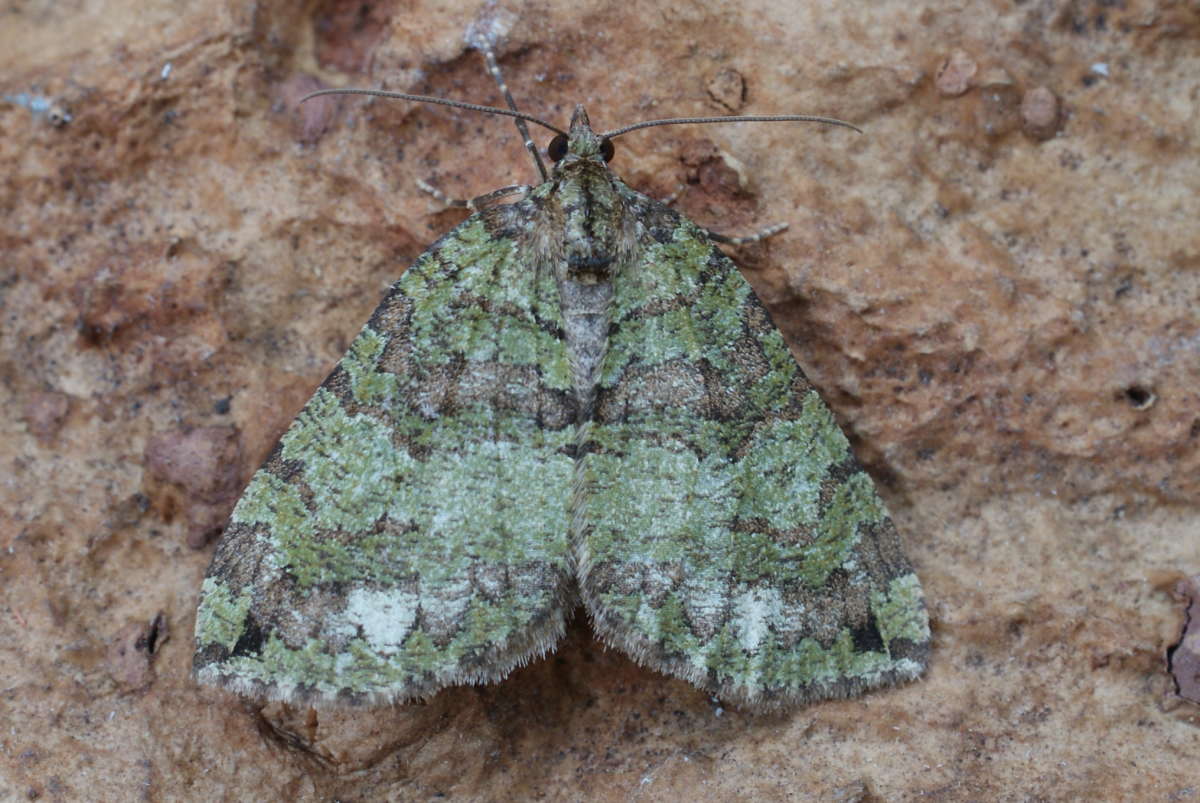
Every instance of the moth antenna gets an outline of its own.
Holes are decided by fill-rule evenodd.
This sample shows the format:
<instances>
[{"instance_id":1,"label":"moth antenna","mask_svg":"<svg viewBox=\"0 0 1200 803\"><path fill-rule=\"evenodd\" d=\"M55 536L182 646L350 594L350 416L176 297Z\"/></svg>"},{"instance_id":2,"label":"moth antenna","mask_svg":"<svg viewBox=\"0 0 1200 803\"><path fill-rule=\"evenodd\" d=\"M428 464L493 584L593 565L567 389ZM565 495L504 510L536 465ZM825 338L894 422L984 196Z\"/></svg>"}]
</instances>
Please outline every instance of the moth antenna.
<instances>
[{"instance_id":1,"label":"moth antenna","mask_svg":"<svg viewBox=\"0 0 1200 803\"><path fill-rule=\"evenodd\" d=\"M361 89L342 89L324 89L308 94L300 100L300 104L315 97L326 95L365 95L441 105L489 114L510 117L534 123L563 136L569 136L567 132L537 117L514 110L506 109L442 98L381 90Z\"/></svg>"},{"instance_id":2,"label":"moth antenna","mask_svg":"<svg viewBox=\"0 0 1200 803\"><path fill-rule=\"evenodd\" d=\"M486 37L474 45L483 54L488 71L496 82L510 110L518 111L515 101L502 74L496 56L490 42ZM533 141L524 119L517 117L515 123L519 133L523 137L525 149L531 154L542 181L546 181L550 177L536 145Z\"/></svg>"},{"instance_id":3,"label":"moth antenna","mask_svg":"<svg viewBox=\"0 0 1200 803\"><path fill-rule=\"evenodd\" d=\"M753 115L748 116L699 117L683 118L670 118L640 122L617 129L599 134L598 137L610 139L635 130L664 125L744 122L815 122L844 127L863 133L862 129L848 122L834 118L810 115L769 115L763 116Z\"/></svg>"}]
</instances>

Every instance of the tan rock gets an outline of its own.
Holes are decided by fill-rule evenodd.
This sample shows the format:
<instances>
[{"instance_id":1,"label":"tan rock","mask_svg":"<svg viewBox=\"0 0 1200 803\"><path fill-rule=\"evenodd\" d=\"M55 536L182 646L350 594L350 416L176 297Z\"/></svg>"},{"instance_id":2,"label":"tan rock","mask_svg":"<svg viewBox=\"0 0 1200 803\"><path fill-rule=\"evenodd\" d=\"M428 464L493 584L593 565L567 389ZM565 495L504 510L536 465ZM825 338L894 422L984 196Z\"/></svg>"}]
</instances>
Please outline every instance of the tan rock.
<instances>
[{"instance_id":1,"label":"tan rock","mask_svg":"<svg viewBox=\"0 0 1200 803\"><path fill-rule=\"evenodd\" d=\"M291 102L307 85L376 85L495 104L496 88L463 41L479 3L372 5L361 20L292 3L114 3L15 5L0 28L0 314L0 493L0 799L165 799L797 799L1078 799L1184 798L1195 785L1196 707L1177 698L1166 651L1180 641L1186 604L1161 577L1194 575L1200 526L1200 361L1194 73L1179 68L1195 51L1186 13L1108 7L1102 16L1014 3L914 18L910 4L772 5L610 3L506 5L500 63L520 104L561 124L581 99L598 126L712 111L711 79L735 60L746 91L742 113L803 112L847 117L868 132L768 124L640 131L618 141L614 170L656 196L687 184L678 204L702 224L740 235L785 220L788 232L735 254L884 490L926 588L937 636L929 676L908 687L768 717L749 717L602 648L579 621L557 651L493 686L450 690L425 703L367 712L289 711L195 687L190 678L192 611L209 554L184 548L196 526L216 526L233 504L229 470L244 480L342 352L391 280L456 219L415 188L423 178L462 198L534 177L513 126L457 110L353 99L310 111ZM927 68L945 56L949 42L1010 77L994 104L984 89L946 94ZM111 658L113 640L160 609L175 631L146 673ZM155 454L189 455L184 432L236 430L237 458L216 438L187 471L157 467ZM1059 105L1051 139L1018 134L1049 115L1029 100L1038 87L1052 87ZM1113 65L1110 79L1081 81L1098 62Z\"/></svg>"}]
</instances>

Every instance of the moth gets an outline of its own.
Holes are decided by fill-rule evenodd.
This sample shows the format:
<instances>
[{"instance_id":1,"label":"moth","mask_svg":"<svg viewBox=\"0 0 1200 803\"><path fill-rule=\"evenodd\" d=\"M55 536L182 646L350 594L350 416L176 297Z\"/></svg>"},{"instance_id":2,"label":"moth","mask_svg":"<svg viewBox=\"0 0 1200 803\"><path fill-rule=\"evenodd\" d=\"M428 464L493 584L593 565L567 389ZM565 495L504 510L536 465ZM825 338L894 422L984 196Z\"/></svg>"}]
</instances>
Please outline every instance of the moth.
<instances>
[{"instance_id":1,"label":"moth","mask_svg":"<svg viewBox=\"0 0 1200 803\"><path fill-rule=\"evenodd\" d=\"M484 53L512 108L501 109L409 94L351 90L506 115L550 129L552 170L538 186L500 189L521 197L481 208L431 246L392 286L347 352L276 445L237 503L203 583L196 622L195 675L199 681L255 696L304 703L388 703L426 697L450 685L493 682L555 647L573 610L582 605L600 639L641 663L748 709L769 709L860 692L919 676L927 663L930 633L920 584L902 551L895 527L829 410L797 364L763 305L711 235L669 207L627 186L608 166L617 136L652 125L757 120L834 120L804 116L668 119L597 133L579 105L567 131L516 110L489 51Z\"/></svg>"}]
</instances>

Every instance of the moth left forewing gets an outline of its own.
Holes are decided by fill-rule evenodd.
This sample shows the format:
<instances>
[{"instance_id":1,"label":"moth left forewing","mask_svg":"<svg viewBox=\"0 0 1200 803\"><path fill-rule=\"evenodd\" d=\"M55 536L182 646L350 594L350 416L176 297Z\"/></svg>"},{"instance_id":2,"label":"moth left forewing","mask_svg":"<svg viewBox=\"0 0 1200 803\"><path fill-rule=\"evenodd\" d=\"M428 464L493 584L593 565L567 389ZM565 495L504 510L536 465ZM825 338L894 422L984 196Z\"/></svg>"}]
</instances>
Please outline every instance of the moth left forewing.
<instances>
[{"instance_id":1,"label":"moth left forewing","mask_svg":"<svg viewBox=\"0 0 1200 803\"><path fill-rule=\"evenodd\" d=\"M450 684L495 680L554 645L574 602L567 539L575 411L554 283L517 259L522 225L537 208L517 205L474 215L436 243L396 282L338 365L298 416L239 501L204 582L197 616L195 670L199 680L249 694L297 702L390 702L428 695Z\"/></svg>"},{"instance_id":2,"label":"moth left forewing","mask_svg":"<svg viewBox=\"0 0 1200 803\"><path fill-rule=\"evenodd\" d=\"M830 413L789 352L783 338L739 271L694 224L662 205L634 193L645 234L633 262L622 266L614 282L613 319L598 393L596 421L584 450L588 481L584 536L578 546L582 596L601 636L649 666L686 679L734 703L761 708L847 695L920 675L927 659L929 632L920 585L901 551L893 523Z\"/></svg>"}]
</instances>

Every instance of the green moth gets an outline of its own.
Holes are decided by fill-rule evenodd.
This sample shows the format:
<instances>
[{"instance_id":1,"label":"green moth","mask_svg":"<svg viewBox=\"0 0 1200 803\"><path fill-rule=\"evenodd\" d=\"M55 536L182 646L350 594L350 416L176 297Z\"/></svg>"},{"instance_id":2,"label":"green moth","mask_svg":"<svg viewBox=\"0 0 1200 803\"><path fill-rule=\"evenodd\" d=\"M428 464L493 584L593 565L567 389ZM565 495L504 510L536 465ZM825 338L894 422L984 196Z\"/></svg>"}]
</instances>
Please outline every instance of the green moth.
<instances>
[{"instance_id":1,"label":"green moth","mask_svg":"<svg viewBox=\"0 0 1200 803\"><path fill-rule=\"evenodd\" d=\"M396 93L378 93L507 115L552 129L553 170L538 187L498 190L522 193L518 201L484 207L433 244L392 287L344 356L288 429L237 503L204 582L196 622L195 674L200 681L256 696L299 702L387 703L428 696L449 685L494 681L553 648L573 611L582 604L598 636L645 666L685 679L732 704L759 710L848 695L919 676L928 660L930 633L920 584L903 554L893 523L830 413L744 278L706 232L665 205L626 186L608 167L614 137L645 125L754 119L836 121L800 116L655 121L596 134L580 105L567 132L519 112Z\"/></svg>"}]
</instances>

